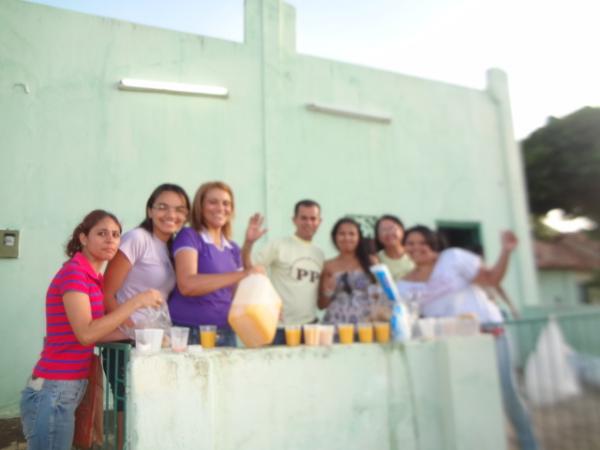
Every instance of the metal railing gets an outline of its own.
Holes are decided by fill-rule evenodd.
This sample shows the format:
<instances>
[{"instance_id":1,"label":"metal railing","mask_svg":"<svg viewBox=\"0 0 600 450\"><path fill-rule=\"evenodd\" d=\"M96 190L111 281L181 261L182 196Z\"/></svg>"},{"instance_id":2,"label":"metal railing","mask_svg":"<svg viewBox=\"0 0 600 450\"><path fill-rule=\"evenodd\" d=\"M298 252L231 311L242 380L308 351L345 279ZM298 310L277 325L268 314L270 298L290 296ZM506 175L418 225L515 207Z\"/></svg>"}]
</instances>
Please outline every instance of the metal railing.
<instances>
[{"instance_id":1,"label":"metal railing","mask_svg":"<svg viewBox=\"0 0 600 450\"><path fill-rule=\"evenodd\" d=\"M131 345L127 343L107 343L98 346L102 360L104 375L104 392L103 407L104 411L103 422L104 430L103 443L101 447L94 447L105 449L127 449L127 432L126 428L127 418L127 397L126 393L127 387L127 366L130 359Z\"/></svg>"},{"instance_id":2,"label":"metal railing","mask_svg":"<svg viewBox=\"0 0 600 450\"><path fill-rule=\"evenodd\" d=\"M522 394L529 408L540 447L546 450L589 450L600 449L600 309L592 309L582 312L553 314L545 317L508 321L506 327L513 351L513 360ZM548 327L551 322L550 318L554 318L561 333L552 332ZM543 334L543 343L539 340ZM565 341L560 340L561 334ZM511 448L519 448L515 445Z\"/></svg>"}]
</instances>

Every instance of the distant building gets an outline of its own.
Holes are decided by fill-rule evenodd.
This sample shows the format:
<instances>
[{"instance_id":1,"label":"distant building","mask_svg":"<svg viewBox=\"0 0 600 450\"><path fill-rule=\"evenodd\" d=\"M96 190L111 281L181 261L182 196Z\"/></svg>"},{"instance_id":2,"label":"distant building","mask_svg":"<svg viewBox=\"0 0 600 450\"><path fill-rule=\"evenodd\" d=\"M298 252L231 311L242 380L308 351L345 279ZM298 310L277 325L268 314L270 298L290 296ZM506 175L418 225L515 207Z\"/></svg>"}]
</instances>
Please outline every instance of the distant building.
<instances>
[{"instance_id":1,"label":"distant building","mask_svg":"<svg viewBox=\"0 0 600 450\"><path fill-rule=\"evenodd\" d=\"M541 299L543 305L572 306L591 303L600 304L600 241L589 239L585 233L570 233L561 235L550 241L535 241L534 245Z\"/></svg>"}]
</instances>

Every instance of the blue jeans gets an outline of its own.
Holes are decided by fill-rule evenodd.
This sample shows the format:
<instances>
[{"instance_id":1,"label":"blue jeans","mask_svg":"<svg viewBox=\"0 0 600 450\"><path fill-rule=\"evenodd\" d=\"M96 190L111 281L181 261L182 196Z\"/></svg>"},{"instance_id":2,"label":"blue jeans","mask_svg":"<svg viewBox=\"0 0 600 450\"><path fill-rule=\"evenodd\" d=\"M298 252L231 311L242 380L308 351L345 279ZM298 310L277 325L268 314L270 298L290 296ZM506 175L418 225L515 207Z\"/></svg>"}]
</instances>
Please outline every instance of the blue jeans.
<instances>
[{"instance_id":1,"label":"blue jeans","mask_svg":"<svg viewBox=\"0 0 600 450\"><path fill-rule=\"evenodd\" d=\"M522 450L537 450L538 446L534 435L530 418L523 402L517 390L512 365L508 340L506 334L503 333L495 337L496 354L500 380L504 409L514 429L518 439L519 445Z\"/></svg>"},{"instance_id":2,"label":"blue jeans","mask_svg":"<svg viewBox=\"0 0 600 450\"><path fill-rule=\"evenodd\" d=\"M74 413L84 395L87 385L88 379L76 380L47 380L39 378L33 380L29 378L26 388L22 391L20 406L23 432L27 441L29 450L67 450L71 449L74 433Z\"/></svg>"}]
</instances>

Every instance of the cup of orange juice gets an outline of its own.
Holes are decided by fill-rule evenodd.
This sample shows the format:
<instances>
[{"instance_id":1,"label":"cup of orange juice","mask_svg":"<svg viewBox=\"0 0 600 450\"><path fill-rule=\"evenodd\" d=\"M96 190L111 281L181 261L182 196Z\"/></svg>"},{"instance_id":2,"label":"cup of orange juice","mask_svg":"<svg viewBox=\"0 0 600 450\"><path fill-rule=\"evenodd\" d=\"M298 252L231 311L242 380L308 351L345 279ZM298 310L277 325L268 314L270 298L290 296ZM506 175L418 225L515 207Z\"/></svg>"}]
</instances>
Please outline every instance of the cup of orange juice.
<instances>
[{"instance_id":1,"label":"cup of orange juice","mask_svg":"<svg viewBox=\"0 0 600 450\"><path fill-rule=\"evenodd\" d=\"M334 330L334 325L327 324L323 324L319 326L319 345L324 346L329 346L333 344Z\"/></svg>"},{"instance_id":2,"label":"cup of orange juice","mask_svg":"<svg viewBox=\"0 0 600 450\"><path fill-rule=\"evenodd\" d=\"M390 326L389 322L375 322L374 326L375 330L375 335L377 343L386 343L390 341Z\"/></svg>"},{"instance_id":3,"label":"cup of orange juice","mask_svg":"<svg viewBox=\"0 0 600 450\"><path fill-rule=\"evenodd\" d=\"M305 345L311 346L315 346L319 344L319 325L315 324L307 324L303 326L304 336L304 341Z\"/></svg>"},{"instance_id":4,"label":"cup of orange juice","mask_svg":"<svg viewBox=\"0 0 600 450\"><path fill-rule=\"evenodd\" d=\"M340 323L337 324L339 340L340 344L352 344L354 341L354 324L350 323Z\"/></svg>"},{"instance_id":5,"label":"cup of orange juice","mask_svg":"<svg viewBox=\"0 0 600 450\"><path fill-rule=\"evenodd\" d=\"M203 348L214 348L216 343L216 325L203 325L199 327L200 331L200 343Z\"/></svg>"},{"instance_id":6,"label":"cup of orange juice","mask_svg":"<svg viewBox=\"0 0 600 450\"><path fill-rule=\"evenodd\" d=\"M285 325L285 338L287 346L296 346L300 345L301 337L301 329L300 325Z\"/></svg>"},{"instance_id":7,"label":"cup of orange juice","mask_svg":"<svg viewBox=\"0 0 600 450\"><path fill-rule=\"evenodd\" d=\"M363 323L359 323L358 326L358 331L359 341L362 343L372 343L373 341L373 325L370 323L367 322Z\"/></svg>"}]
</instances>

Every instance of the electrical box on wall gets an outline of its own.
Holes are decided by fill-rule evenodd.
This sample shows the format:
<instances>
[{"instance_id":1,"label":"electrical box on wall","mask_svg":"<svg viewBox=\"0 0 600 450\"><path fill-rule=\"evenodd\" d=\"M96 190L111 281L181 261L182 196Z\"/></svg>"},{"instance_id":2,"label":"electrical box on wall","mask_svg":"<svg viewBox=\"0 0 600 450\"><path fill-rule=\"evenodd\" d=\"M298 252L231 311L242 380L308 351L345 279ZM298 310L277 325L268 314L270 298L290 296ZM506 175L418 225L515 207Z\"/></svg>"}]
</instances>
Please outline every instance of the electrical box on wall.
<instances>
[{"instance_id":1,"label":"electrical box on wall","mask_svg":"<svg viewBox=\"0 0 600 450\"><path fill-rule=\"evenodd\" d=\"M19 254L19 230L0 230L0 258L18 258Z\"/></svg>"}]
</instances>

